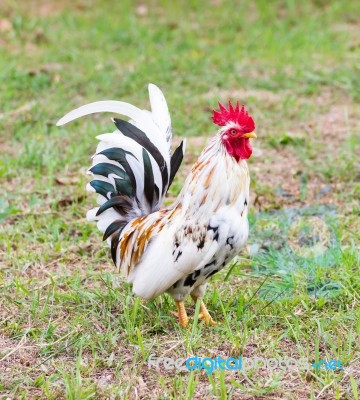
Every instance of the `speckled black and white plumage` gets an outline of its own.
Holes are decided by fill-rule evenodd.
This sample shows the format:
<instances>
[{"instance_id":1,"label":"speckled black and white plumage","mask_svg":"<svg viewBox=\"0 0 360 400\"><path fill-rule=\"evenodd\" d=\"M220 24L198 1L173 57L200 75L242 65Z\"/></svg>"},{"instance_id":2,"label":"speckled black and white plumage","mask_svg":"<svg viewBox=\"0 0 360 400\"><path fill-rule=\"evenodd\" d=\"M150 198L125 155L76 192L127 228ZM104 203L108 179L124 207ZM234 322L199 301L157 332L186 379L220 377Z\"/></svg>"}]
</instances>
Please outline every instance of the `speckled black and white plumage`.
<instances>
[{"instance_id":1,"label":"speckled black and white plumage","mask_svg":"<svg viewBox=\"0 0 360 400\"><path fill-rule=\"evenodd\" d=\"M219 236L219 226L213 226L209 224L203 241L212 240L218 242L219 250L214 255L209 262L176 282L167 291L174 299L180 301L185 299L190 294L197 298L202 298L205 292L208 281L211 277L225 267L230 260L238 254L246 241L247 236L245 234L234 231L234 232L229 231L227 235Z\"/></svg>"}]
</instances>

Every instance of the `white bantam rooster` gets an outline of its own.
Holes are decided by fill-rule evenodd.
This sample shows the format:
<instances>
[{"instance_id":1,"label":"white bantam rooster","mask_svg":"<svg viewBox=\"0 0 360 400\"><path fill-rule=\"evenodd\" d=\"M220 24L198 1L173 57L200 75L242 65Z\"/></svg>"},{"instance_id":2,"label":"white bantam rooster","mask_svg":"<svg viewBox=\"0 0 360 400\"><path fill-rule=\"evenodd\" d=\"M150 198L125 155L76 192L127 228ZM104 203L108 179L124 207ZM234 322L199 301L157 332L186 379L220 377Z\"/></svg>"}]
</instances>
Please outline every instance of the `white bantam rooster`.
<instances>
[{"instance_id":1,"label":"white bantam rooster","mask_svg":"<svg viewBox=\"0 0 360 400\"><path fill-rule=\"evenodd\" d=\"M183 300L190 294L194 300L201 299L199 316L208 324L215 324L202 300L210 277L223 268L244 246L248 238L249 173L246 161L253 153L249 138L256 138L254 121L243 106L229 104L228 110L219 102L219 111L213 111L212 121L221 127L194 165L179 196L170 207L161 208L165 196L183 159L185 144L184 140L171 156L172 129L167 104L161 90L151 83L149 89L151 112L121 101L102 101L89 104L72 111L57 122L58 127L85 115L100 112L107 112L124 115L131 120L113 119L117 130L97 137L100 141L89 172L95 177L87 186L88 190L98 193L98 206L87 213L88 220L97 221L97 225L110 245L112 258L116 266L133 286L134 293L145 299L152 299L166 291L176 300L180 326L184 327L189 323Z\"/></svg>"}]
</instances>

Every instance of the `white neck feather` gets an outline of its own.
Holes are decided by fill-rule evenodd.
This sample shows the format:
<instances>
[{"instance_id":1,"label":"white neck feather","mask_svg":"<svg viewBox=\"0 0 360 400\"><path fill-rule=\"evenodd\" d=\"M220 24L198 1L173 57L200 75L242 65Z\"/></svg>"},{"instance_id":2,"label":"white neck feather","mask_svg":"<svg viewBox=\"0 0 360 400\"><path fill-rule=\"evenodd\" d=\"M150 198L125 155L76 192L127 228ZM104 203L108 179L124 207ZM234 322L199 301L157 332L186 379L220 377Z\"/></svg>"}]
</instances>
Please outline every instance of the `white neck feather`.
<instances>
[{"instance_id":1,"label":"white neck feather","mask_svg":"<svg viewBox=\"0 0 360 400\"><path fill-rule=\"evenodd\" d=\"M190 215L196 214L199 219L202 215L208 219L209 213L216 211L220 206L236 206L237 200L244 193L248 198L250 179L247 164L245 160L236 161L236 159L229 155L221 141L220 135L216 135L212 140L209 145L202 153L197 161L194 165L174 206L180 203L182 207L182 214Z\"/></svg>"}]
</instances>

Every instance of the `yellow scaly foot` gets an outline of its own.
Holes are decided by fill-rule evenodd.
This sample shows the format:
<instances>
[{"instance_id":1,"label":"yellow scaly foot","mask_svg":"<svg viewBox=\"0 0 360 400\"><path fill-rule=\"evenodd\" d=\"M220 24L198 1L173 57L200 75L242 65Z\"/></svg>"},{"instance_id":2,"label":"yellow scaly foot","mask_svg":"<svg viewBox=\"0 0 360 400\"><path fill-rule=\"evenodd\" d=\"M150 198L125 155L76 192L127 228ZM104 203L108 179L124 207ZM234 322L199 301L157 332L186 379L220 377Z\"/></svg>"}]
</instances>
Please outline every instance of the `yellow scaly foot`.
<instances>
[{"instance_id":1,"label":"yellow scaly foot","mask_svg":"<svg viewBox=\"0 0 360 400\"><path fill-rule=\"evenodd\" d=\"M184 328L187 326L188 322L189 321L183 301L176 301L176 304L178 313L178 317L180 326Z\"/></svg>"},{"instance_id":2,"label":"yellow scaly foot","mask_svg":"<svg viewBox=\"0 0 360 400\"><path fill-rule=\"evenodd\" d=\"M199 313L198 318L204 320L205 324L215 326L216 324L216 323L212 318L209 312L206 307L205 303L201 300L200 308L200 312ZM195 302L199 299L197 297L192 295L192 297Z\"/></svg>"}]
</instances>

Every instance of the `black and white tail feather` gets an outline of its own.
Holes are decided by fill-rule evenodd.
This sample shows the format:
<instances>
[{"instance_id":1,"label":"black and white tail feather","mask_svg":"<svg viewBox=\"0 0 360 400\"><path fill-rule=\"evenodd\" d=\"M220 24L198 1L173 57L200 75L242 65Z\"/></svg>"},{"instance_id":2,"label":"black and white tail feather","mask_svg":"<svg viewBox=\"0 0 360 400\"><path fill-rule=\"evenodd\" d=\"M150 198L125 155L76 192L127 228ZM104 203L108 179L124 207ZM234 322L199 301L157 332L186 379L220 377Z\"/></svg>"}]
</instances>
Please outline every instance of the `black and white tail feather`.
<instances>
[{"instance_id":1,"label":"black and white tail feather","mask_svg":"<svg viewBox=\"0 0 360 400\"><path fill-rule=\"evenodd\" d=\"M101 112L109 112L129 117L130 121L114 118L113 121L117 129L112 133L102 134L96 138L100 140L89 173L93 176L93 180L87 184L87 190L98 193L97 201L100 206L88 211L87 216L88 220L97 222L98 229L104 233L103 239L108 241L114 263L119 266L120 261L116 256L121 234L126 224L135 218L152 213L160 208L165 195L182 161L185 149L185 140L178 146L171 156L172 133L170 116L164 95L156 85L148 84L151 111L142 110L128 103L117 101L102 101L91 103L76 109L67 114L57 122L58 127L76 119L91 114Z\"/></svg>"}]
</instances>

